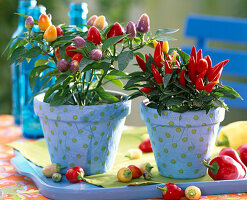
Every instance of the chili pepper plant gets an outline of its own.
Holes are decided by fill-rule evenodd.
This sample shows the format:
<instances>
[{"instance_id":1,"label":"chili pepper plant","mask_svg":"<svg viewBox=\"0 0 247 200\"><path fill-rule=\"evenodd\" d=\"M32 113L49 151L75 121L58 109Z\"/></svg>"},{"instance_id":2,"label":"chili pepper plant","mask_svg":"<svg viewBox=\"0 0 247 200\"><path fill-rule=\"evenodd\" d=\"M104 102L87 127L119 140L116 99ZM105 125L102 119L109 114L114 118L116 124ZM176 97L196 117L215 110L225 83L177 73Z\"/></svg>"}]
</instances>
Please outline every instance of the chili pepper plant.
<instances>
[{"instance_id":1,"label":"chili pepper plant","mask_svg":"<svg viewBox=\"0 0 247 200\"><path fill-rule=\"evenodd\" d=\"M168 44L161 41L160 43L155 42L155 46L154 55L136 55L137 62L141 69L142 70L129 74L129 80L125 86L125 89L130 90L137 90L129 96L131 98L135 98L143 95L149 99L148 107L156 108L160 115L162 110L168 110L181 113L189 111L206 110L207 112L211 109L219 107L223 107L228 110L227 106L221 98L228 98L233 99L242 97L232 88L224 85L219 81L223 68L228 62L229 60L222 61L214 66L209 55L203 57L202 50L197 51L194 45L191 51L191 54L189 55L177 48L168 51Z\"/></svg>"}]
</instances>

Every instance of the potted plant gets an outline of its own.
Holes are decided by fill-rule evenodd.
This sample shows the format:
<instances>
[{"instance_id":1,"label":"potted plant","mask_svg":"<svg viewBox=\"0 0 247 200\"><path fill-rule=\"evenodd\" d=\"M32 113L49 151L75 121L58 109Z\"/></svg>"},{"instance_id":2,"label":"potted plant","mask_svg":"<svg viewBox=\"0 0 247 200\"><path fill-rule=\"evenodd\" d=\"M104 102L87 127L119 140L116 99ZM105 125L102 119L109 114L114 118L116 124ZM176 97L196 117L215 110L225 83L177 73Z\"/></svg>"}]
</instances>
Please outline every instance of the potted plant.
<instances>
[{"instance_id":1,"label":"potted plant","mask_svg":"<svg viewBox=\"0 0 247 200\"><path fill-rule=\"evenodd\" d=\"M172 178L185 179L197 178L205 175L206 169L201 163L202 160L209 160L213 150L220 122L224 119L225 110L228 110L227 106L222 100L222 98L229 98L233 99L237 97L241 98L238 93L231 88L222 84L219 80L223 67L227 64L228 60L223 61L212 67L212 62L209 55L203 58L201 49L197 52L194 45L190 56L179 49L169 50L167 43L160 42L155 44L154 56L145 54L146 61L137 54L136 59L142 71L134 72L129 75L129 80L125 86L126 90L137 90L130 95L130 99L140 96L144 96L148 98L141 103L141 117L146 123L159 172L161 175Z\"/></svg>"},{"instance_id":2,"label":"potted plant","mask_svg":"<svg viewBox=\"0 0 247 200\"><path fill-rule=\"evenodd\" d=\"M123 84L120 79L128 76L123 71L128 65L129 61L133 59L134 55L138 54L136 51L148 45L152 45L153 38L168 39L162 34L177 31L171 29L159 30L153 37L149 32L150 27L148 16L144 13L136 23L128 22L125 32L119 22L108 26L104 16L93 16L88 20L87 24L88 31L83 31L80 27L61 25L56 27L52 25L50 15L42 14L37 21L30 17L26 16L26 27L28 31L23 38L18 38L16 45L10 48L10 60L15 61L29 60L34 57L41 54L47 57L45 59L37 60L29 78L30 86L32 90L38 77L42 77L44 81L43 88L51 80L55 78L56 80L54 84L35 95L34 102L34 107L35 113L39 116L51 159L51 161L65 167L64 172L69 168L75 166L82 166L85 171L86 175L104 173L112 167L117 150L126 117L130 112L130 101L125 94L104 89L105 84L111 82L122 88ZM32 28L34 24L38 25L40 32L33 32ZM50 69L49 73L43 73L46 69ZM120 51L118 52L116 47L118 44ZM49 65L52 62L55 66Z\"/></svg>"}]
</instances>

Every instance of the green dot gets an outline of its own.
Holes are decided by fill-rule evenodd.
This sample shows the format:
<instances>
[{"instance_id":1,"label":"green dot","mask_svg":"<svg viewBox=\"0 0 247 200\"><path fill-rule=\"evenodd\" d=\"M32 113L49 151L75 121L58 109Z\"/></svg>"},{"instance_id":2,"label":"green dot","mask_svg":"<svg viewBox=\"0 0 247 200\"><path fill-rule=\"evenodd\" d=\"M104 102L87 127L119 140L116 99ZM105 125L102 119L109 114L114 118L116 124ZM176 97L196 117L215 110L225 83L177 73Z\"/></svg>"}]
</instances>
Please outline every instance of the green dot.
<instances>
[{"instance_id":1,"label":"green dot","mask_svg":"<svg viewBox=\"0 0 247 200\"><path fill-rule=\"evenodd\" d=\"M78 154L75 156L79 159L82 157L80 156L82 155Z\"/></svg>"},{"instance_id":2,"label":"green dot","mask_svg":"<svg viewBox=\"0 0 247 200\"><path fill-rule=\"evenodd\" d=\"M62 156L64 157L61 159L66 160L66 156Z\"/></svg>"},{"instance_id":3,"label":"green dot","mask_svg":"<svg viewBox=\"0 0 247 200\"><path fill-rule=\"evenodd\" d=\"M173 164L175 164L177 162L174 160L169 161Z\"/></svg>"},{"instance_id":4,"label":"green dot","mask_svg":"<svg viewBox=\"0 0 247 200\"><path fill-rule=\"evenodd\" d=\"M110 154L109 150L107 153L107 156L111 155Z\"/></svg>"},{"instance_id":5,"label":"green dot","mask_svg":"<svg viewBox=\"0 0 247 200\"><path fill-rule=\"evenodd\" d=\"M150 119L148 118L147 117L147 122L150 123Z\"/></svg>"},{"instance_id":6,"label":"green dot","mask_svg":"<svg viewBox=\"0 0 247 200\"><path fill-rule=\"evenodd\" d=\"M163 142L163 139L159 137L159 142Z\"/></svg>"},{"instance_id":7,"label":"green dot","mask_svg":"<svg viewBox=\"0 0 247 200\"><path fill-rule=\"evenodd\" d=\"M190 124L186 124L187 127L191 127L191 125Z\"/></svg>"},{"instance_id":8,"label":"green dot","mask_svg":"<svg viewBox=\"0 0 247 200\"><path fill-rule=\"evenodd\" d=\"M112 116L111 115L109 119L112 120L115 118Z\"/></svg>"},{"instance_id":9,"label":"green dot","mask_svg":"<svg viewBox=\"0 0 247 200\"><path fill-rule=\"evenodd\" d=\"M157 120L158 116L157 114L156 114L154 114L154 118L156 118Z\"/></svg>"},{"instance_id":10,"label":"green dot","mask_svg":"<svg viewBox=\"0 0 247 200\"><path fill-rule=\"evenodd\" d=\"M205 150L204 153L205 156L207 154L207 150Z\"/></svg>"},{"instance_id":11,"label":"green dot","mask_svg":"<svg viewBox=\"0 0 247 200\"><path fill-rule=\"evenodd\" d=\"M47 121L44 121L46 125L47 125Z\"/></svg>"},{"instance_id":12,"label":"green dot","mask_svg":"<svg viewBox=\"0 0 247 200\"><path fill-rule=\"evenodd\" d=\"M66 147L66 150L69 151L70 151L70 147Z\"/></svg>"},{"instance_id":13,"label":"green dot","mask_svg":"<svg viewBox=\"0 0 247 200\"><path fill-rule=\"evenodd\" d=\"M201 154L197 154L197 158L201 158Z\"/></svg>"},{"instance_id":14,"label":"green dot","mask_svg":"<svg viewBox=\"0 0 247 200\"><path fill-rule=\"evenodd\" d=\"M187 164L188 167L192 166L192 164L193 163L189 162Z\"/></svg>"},{"instance_id":15,"label":"green dot","mask_svg":"<svg viewBox=\"0 0 247 200\"><path fill-rule=\"evenodd\" d=\"M73 115L73 119L76 120L77 120L78 116L77 115Z\"/></svg>"},{"instance_id":16,"label":"green dot","mask_svg":"<svg viewBox=\"0 0 247 200\"><path fill-rule=\"evenodd\" d=\"M43 107L39 106L39 109L42 110L42 108Z\"/></svg>"},{"instance_id":17,"label":"green dot","mask_svg":"<svg viewBox=\"0 0 247 200\"><path fill-rule=\"evenodd\" d=\"M179 173L183 174L183 169L181 169L180 168Z\"/></svg>"},{"instance_id":18,"label":"green dot","mask_svg":"<svg viewBox=\"0 0 247 200\"><path fill-rule=\"evenodd\" d=\"M98 143L96 140L94 143L95 147Z\"/></svg>"},{"instance_id":19,"label":"green dot","mask_svg":"<svg viewBox=\"0 0 247 200\"><path fill-rule=\"evenodd\" d=\"M108 136L107 138L108 142L111 138L111 136Z\"/></svg>"},{"instance_id":20,"label":"green dot","mask_svg":"<svg viewBox=\"0 0 247 200\"><path fill-rule=\"evenodd\" d=\"M88 135L88 138L91 139L92 139L92 135Z\"/></svg>"},{"instance_id":21,"label":"green dot","mask_svg":"<svg viewBox=\"0 0 247 200\"><path fill-rule=\"evenodd\" d=\"M168 133L165 133L165 134L167 138L170 138L170 133L166 132Z\"/></svg>"},{"instance_id":22,"label":"green dot","mask_svg":"<svg viewBox=\"0 0 247 200\"><path fill-rule=\"evenodd\" d=\"M91 164L91 160L88 160L87 163L90 164Z\"/></svg>"},{"instance_id":23,"label":"green dot","mask_svg":"<svg viewBox=\"0 0 247 200\"><path fill-rule=\"evenodd\" d=\"M101 136L102 136L106 133L103 132L101 132Z\"/></svg>"},{"instance_id":24,"label":"green dot","mask_svg":"<svg viewBox=\"0 0 247 200\"><path fill-rule=\"evenodd\" d=\"M88 122L89 118L88 120L88 117L85 117L83 118L84 122Z\"/></svg>"},{"instance_id":25,"label":"green dot","mask_svg":"<svg viewBox=\"0 0 247 200\"><path fill-rule=\"evenodd\" d=\"M207 147L210 145L207 143L206 146Z\"/></svg>"},{"instance_id":26,"label":"green dot","mask_svg":"<svg viewBox=\"0 0 247 200\"><path fill-rule=\"evenodd\" d=\"M174 124L173 120L172 122L171 120L168 124L171 126L175 125Z\"/></svg>"},{"instance_id":27,"label":"green dot","mask_svg":"<svg viewBox=\"0 0 247 200\"><path fill-rule=\"evenodd\" d=\"M180 133L181 132L181 128L176 128L176 132Z\"/></svg>"},{"instance_id":28,"label":"green dot","mask_svg":"<svg viewBox=\"0 0 247 200\"><path fill-rule=\"evenodd\" d=\"M67 132L65 131L63 131L63 135L67 135Z\"/></svg>"},{"instance_id":29,"label":"green dot","mask_svg":"<svg viewBox=\"0 0 247 200\"><path fill-rule=\"evenodd\" d=\"M99 124L99 122L95 121L97 122L94 122L95 125Z\"/></svg>"},{"instance_id":30,"label":"green dot","mask_svg":"<svg viewBox=\"0 0 247 200\"><path fill-rule=\"evenodd\" d=\"M105 161L103 161L102 164L102 166L105 166Z\"/></svg>"},{"instance_id":31,"label":"green dot","mask_svg":"<svg viewBox=\"0 0 247 200\"><path fill-rule=\"evenodd\" d=\"M52 130L51 129L51 134L54 135L54 131Z\"/></svg>"},{"instance_id":32,"label":"green dot","mask_svg":"<svg viewBox=\"0 0 247 200\"><path fill-rule=\"evenodd\" d=\"M57 151L57 147L54 147L54 150Z\"/></svg>"},{"instance_id":33,"label":"green dot","mask_svg":"<svg viewBox=\"0 0 247 200\"><path fill-rule=\"evenodd\" d=\"M71 162L70 167L74 167L75 165L76 164L72 163Z\"/></svg>"},{"instance_id":34,"label":"green dot","mask_svg":"<svg viewBox=\"0 0 247 200\"><path fill-rule=\"evenodd\" d=\"M45 119L48 119L47 115L45 115Z\"/></svg>"},{"instance_id":35,"label":"green dot","mask_svg":"<svg viewBox=\"0 0 247 200\"><path fill-rule=\"evenodd\" d=\"M54 158L54 156L55 155L51 154L51 157Z\"/></svg>"},{"instance_id":36,"label":"green dot","mask_svg":"<svg viewBox=\"0 0 247 200\"><path fill-rule=\"evenodd\" d=\"M54 108L50 108L50 112L53 112L54 110Z\"/></svg>"},{"instance_id":37,"label":"green dot","mask_svg":"<svg viewBox=\"0 0 247 200\"><path fill-rule=\"evenodd\" d=\"M116 128L116 126L114 126L113 129L114 131Z\"/></svg>"},{"instance_id":38,"label":"green dot","mask_svg":"<svg viewBox=\"0 0 247 200\"><path fill-rule=\"evenodd\" d=\"M68 126L72 126L72 123L68 122L67 121Z\"/></svg>"},{"instance_id":39,"label":"green dot","mask_svg":"<svg viewBox=\"0 0 247 200\"><path fill-rule=\"evenodd\" d=\"M96 130L96 126L93 126L92 129L92 131L95 131Z\"/></svg>"},{"instance_id":40,"label":"green dot","mask_svg":"<svg viewBox=\"0 0 247 200\"><path fill-rule=\"evenodd\" d=\"M158 151L157 156L160 157L160 153Z\"/></svg>"},{"instance_id":41,"label":"green dot","mask_svg":"<svg viewBox=\"0 0 247 200\"><path fill-rule=\"evenodd\" d=\"M199 141L202 142L203 142L204 138L202 137L200 137Z\"/></svg>"},{"instance_id":42,"label":"green dot","mask_svg":"<svg viewBox=\"0 0 247 200\"><path fill-rule=\"evenodd\" d=\"M197 169L195 169L194 172L196 174L200 171Z\"/></svg>"},{"instance_id":43,"label":"green dot","mask_svg":"<svg viewBox=\"0 0 247 200\"><path fill-rule=\"evenodd\" d=\"M168 153L168 149L166 147L164 150L165 153Z\"/></svg>"},{"instance_id":44,"label":"green dot","mask_svg":"<svg viewBox=\"0 0 247 200\"><path fill-rule=\"evenodd\" d=\"M180 120L182 120L182 116L180 114L179 119Z\"/></svg>"},{"instance_id":45,"label":"green dot","mask_svg":"<svg viewBox=\"0 0 247 200\"><path fill-rule=\"evenodd\" d=\"M84 131L81 129L79 129L78 132L81 133Z\"/></svg>"},{"instance_id":46,"label":"green dot","mask_svg":"<svg viewBox=\"0 0 247 200\"><path fill-rule=\"evenodd\" d=\"M167 176L170 178L174 178L173 177L171 174Z\"/></svg>"},{"instance_id":47,"label":"green dot","mask_svg":"<svg viewBox=\"0 0 247 200\"><path fill-rule=\"evenodd\" d=\"M148 111L148 107L145 107L145 110Z\"/></svg>"},{"instance_id":48,"label":"green dot","mask_svg":"<svg viewBox=\"0 0 247 200\"><path fill-rule=\"evenodd\" d=\"M196 129L192 129L191 133L194 134L196 134L197 130Z\"/></svg>"},{"instance_id":49,"label":"green dot","mask_svg":"<svg viewBox=\"0 0 247 200\"><path fill-rule=\"evenodd\" d=\"M94 157L94 161L97 161L98 159L98 157Z\"/></svg>"},{"instance_id":50,"label":"green dot","mask_svg":"<svg viewBox=\"0 0 247 200\"><path fill-rule=\"evenodd\" d=\"M152 127L153 131L156 131L156 127Z\"/></svg>"},{"instance_id":51,"label":"green dot","mask_svg":"<svg viewBox=\"0 0 247 200\"><path fill-rule=\"evenodd\" d=\"M62 111L67 112L69 110L66 108Z\"/></svg>"},{"instance_id":52,"label":"green dot","mask_svg":"<svg viewBox=\"0 0 247 200\"><path fill-rule=\"evenodd\" d=\"M114 108L115 109L117 109L117 105L115 103Z\"/></svg>"},{"instance_id":53,"label":"green dot","mask_svg":"<svg viewBox=\"0 0 247 200\"><path fill-rule=\"evenodd\" d=\"M198 120L199 119L198 115L196 115L192 118L195 120Z\"/></svg>"},{"instance_id":54,"label":"green dot","mask_svg":"<svg viewBox=\"0 0 247 200\"><path fill-rule=\"evenodd\" d=\"M169 114L167 113L169 112L165 111L162 113L166 116Z\"/></svg>"},{"instance_id":55,"label":"green dot","mask_svg":"<svg viewBox=\"0 0 247 200\"><path fill-rule=\"evenodd\" d=\"M49 142L51 140L49 136L48 139Z\"/></svg>"},{"instance_id":56,"label":"green dot","mask_svg":"<svg viewBox=\"0 0 247 200\"><path fill-rule=\"evenodd\" d=\"M183 152L181 155L181 158L185 158L186 156L185 152L184 154Z\"/></svg>"},{"instance_id":57,"label":"green dot","mask_svg":"<svg viewBox=\"0 0 247 200\"><path fill-rule=\"evenodd\" d=\"M165 169L166 165L164 162L162 165Z\"/></svg>"},{"instance_id":58,"label":"green dot","mask_svg":"<svg viewBox=\"0 0 247 200\"><path fill-rule=\"evenodd\" d=\"M110 121L108 121L107 124L107 126L110 126Z\"/></svg>"},{"instance_id":59,"label":"green dot","mask_svg":"<svg viewBox=\"0 0 247 200\"><path fill-rule=\"evenodd\" d=\"M177 143L172 143L173 148L176 148L177 147Z\"/></svg>"},{"instance_id":60,"label":"green dot","mask_svg":"<svg viewBox=\"0 0 247 200\"><path fill-rule=\"evenodd\" d=\"M191 146L189 146L188 149L190 151L192 151L193 147Z\"/></svg>"},{"instance_id":61,"label":"green dot","mask_svg":"<svg viewBox=\"0 0 247 200\"><path fill-rule=\"evenodd\" d=\"M79 106L79 108L81 111L84 107L83 106Z\"/></svg>"},{"instance_id":62,"label":"green dot","mask_svg":"<svg viewBox=\"0 0 247 200\"><path fill-rule=\"evenodd\" d=\"M57 116L57 120L60 121L61 119L61 117L59 116Z\"/></svg>"},{"instance_id":63,"label":"green dot","mask_svg":"<svg viewBox=\"0 0 247 200\"><path fill-rule=\"evenodd\" d=\"M56 122L55 121L55 126L58 127L58 123Z\"/></svg>"},{"instance_id":64,"label":"green dot","mask_svg":"<svg viewBox=\"0 0 247 200\"><path fill-rule=\"evenodd\" d=\"M103 151L107 148L104 146L100 149Z\"/></svg>"},{"instance_id":65,"label":"green dot","mask_svg":"<svg viewBox=\"0 0 247 200\"><path fill-rule=\"evenodd\" d=\"M207 124L206 123L202 123L202 126L206 126Z\"/></svg>"},{"instance_id":66,"label":"green dot","mask_svg":"<svg viewBox=\"0 0 247 200\"><path fill-rule=\"evenodd\" d=\"M76 137L75 139L74 137L72 140L73 143L76 143L77 141Z\"/></svg>"},{"instance_id":67,"label":"green dot","mask_svg":"<svg viewBox=\"0 0 247 200\"><path fill-rule=\"evenodd\" d=\"M188 140L188 138L187 137L183 137L182 140L183 142L187 142Z\"/></svg>"},{"instance_id":68,"label":"green dot","mask_svg":"<svg viewBox=\"0 0 247 200\"><path fill-rule=\"evenodd\" d=\"M91 111L90 113L91 117L93 115L93 111Z\"/></svg>"},{"instance_id":69,"label":"green dot","mask_svg":"<svg viewBox=\"0 0 247 200\"><path fill-rule=\"evenodd\" d=\"M155 145L155 143L156 142L152 141L153 145Z\"/></svg>"},{"instance_id":70,"label":"green dot","mask_svg":"<svg viewBox=\"0 0 247 200\"><path fill-rule=\"evenodd\" d=\"M88 148L88 145L86 144L83 145L84 148Z\"/></svg>"},{"instance_id":71,"label":"green dot","mask_svg":"<svg viewBox=\"0 0 247 200\"><path fill-rule=\"evenodd\" d=\"M106 114L103 112L101 112L100 115L102 117Z\"/></svg>"},{"instance_id":72,"label":"green dot","mask_svg":"<svg viewBox=\"0 0 247 200\"><path fill-rule=\"evenodd\" d=\"M208 131L211 131L211 127L208 127Z\"/></svg>"},{"instance_id":73,"label":"green dot","mask_svg":"<svg viewBox=\"0 0 247 200\"><path fill-rule=\"evenodd\" d=\"M59 141L60 145L62 142L62 140L60 138Z\"/></svg>"},{"instance_id":74,"label":"green dot","mask_svg":"<svg viewBox=\"0 0 247 200\"><path fill-rule=\"evenodd\" d=\"M96 171L96 174L100 174L100 172L98 171Z\"/></svg>"},{"instance_id":75,"label":"green dot","mask_svg":"<svg viewBox=\"0 0 247 200\"><path fill-rule=\"evenodd\" d=\"M213 113L210 113L209 116L211 119L213 117Z\"/></svg>"},{"instance_id":76,"label":"green dot","mask_svg":"<svg viewBox=\"0 0 247 200\"><path fill-rule=\"evenodd\" d=\"M158 171L160 171L160 167L158 167Z\"/></svg>"}]
</instances>

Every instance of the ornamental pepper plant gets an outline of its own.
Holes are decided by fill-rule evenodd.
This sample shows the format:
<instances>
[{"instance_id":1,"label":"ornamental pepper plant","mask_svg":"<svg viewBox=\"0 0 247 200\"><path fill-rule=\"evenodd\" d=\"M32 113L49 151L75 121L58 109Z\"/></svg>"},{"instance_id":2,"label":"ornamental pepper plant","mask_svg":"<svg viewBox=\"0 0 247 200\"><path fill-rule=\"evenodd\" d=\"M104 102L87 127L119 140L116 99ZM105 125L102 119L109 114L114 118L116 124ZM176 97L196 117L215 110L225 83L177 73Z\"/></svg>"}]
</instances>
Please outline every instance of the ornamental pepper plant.
<instances>
[{"instance_id":1,"label":"ornamental pepper plant","mask_svg":"<svg viewBox=\"0 0 247 200\"><path fill-rule=\"evenodd\" d=\"M150 23L148 15L144 14L135 22L128 22L125 30L119 22L108 25L104 16L92 15L85 26L89 30L83 31L80 27L63 25L55 26L52 24L51 15L43 14L36 20L29 16L20 15L27 18L26 23L27 31L23 37L18 37L11 40L10 43L15 41L15 43L9 50L9 58L11 63L16 62L21 63L24 59L29 60L43 54L45 58L37 60L29 78L30 87L33 90L36 80L40 77L43 81L42 89L39 93L45 92L44 102L50 103L51 106L66 105L95 105L103 103L113 103L121 100L105 90L104 87L108 82L111 82L123 89L123 84L120 79L124 79L128 78L127 74L123 72L133 58L140 53L136 52L146 46L153 46L153 40L168 40L174 38L163 35L166 33L176 32L176 29L160 29L153 35L149 32L150 28ZM45 87L50 81L55 79L55 83L46 89ZM39 28L39 32L32 31L34 25ZM48 68L51 72L44 73ZM157 78L157 81L162 82L162 79ZM154 69L158 75L159 73L155 67Z\"/></svg>"},{"instance_id":2,"label":"ornamental pepper plant","mask_svg":"<svg viewBox=\"0 0 247 200\"><path fill-rule=\"evenodd\" d=\"M141 54L136 55L136 60L141 70L129 74L129 80L125 86L125 90L137 90L129 96L133 99L140 96L144 96L149 99L148 106L156 109L160 115L162 110L170 110L176 112L182 113L187 111L206 110L207 112L211 109L219 107L223 107L228 110L227 106L221 98L228 98L233 99L237 98L242 98L235 90L228 86L223 85L219 80L223 69L229 60L222 61L214 66L209 55L204 57L201 49L197 51L194 45L191 51L191 54L189 55L177 48L169 49L168 42L158 42L154 40L154 54L145 54L145 56Z\"/></svg>"}]
</instances>

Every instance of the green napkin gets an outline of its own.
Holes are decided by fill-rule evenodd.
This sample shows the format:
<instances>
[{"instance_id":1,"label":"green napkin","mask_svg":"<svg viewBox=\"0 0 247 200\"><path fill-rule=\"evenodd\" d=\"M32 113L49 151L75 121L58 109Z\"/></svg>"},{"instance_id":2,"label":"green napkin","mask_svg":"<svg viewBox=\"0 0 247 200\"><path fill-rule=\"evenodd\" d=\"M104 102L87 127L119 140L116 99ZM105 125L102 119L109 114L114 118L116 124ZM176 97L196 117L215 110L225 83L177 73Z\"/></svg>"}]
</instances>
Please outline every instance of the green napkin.
<instances>
[{"instance_id":1,"label":"green napkin","mask_svg":"<svg viewBox=\"0 0 247 200\"><path fill-rule=\"evenodd\" d=\"M124 156L127 154L128 149L135 148L141 143L143 134L147 133L146 128L142 127L138 128L132 128L124 131L121 139L119 149L116 158L115 163L112 170L107 173L103 174L93 175L85 177L86 181L91 184L98 185L104 187L115 187L131 185L136 185L153 184L171 182L177 183L186 182L213 181L208 175L201 178L195 179L189 179L185 180L179 179L172 179L164 177L158 174L158 170L156 166L154 157L153 153L144 153L141 159L135 160L130 160ZM51 163L48 151L44 139L33 142L13 142L8 145L16 149L26 158L35 164L39 166L43 167ZM152 173L154 177L151 181L147 181L142 177L135 179L128 183L123 183L118 181L116 176L117 172L120 168L125 167L132 164L137 166L144 162L150 162L154 167ZM215 154L220 150L216 149Z\"/></svg>"}]
</instances>

